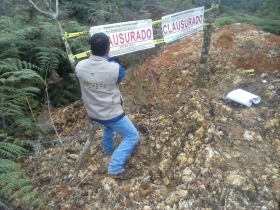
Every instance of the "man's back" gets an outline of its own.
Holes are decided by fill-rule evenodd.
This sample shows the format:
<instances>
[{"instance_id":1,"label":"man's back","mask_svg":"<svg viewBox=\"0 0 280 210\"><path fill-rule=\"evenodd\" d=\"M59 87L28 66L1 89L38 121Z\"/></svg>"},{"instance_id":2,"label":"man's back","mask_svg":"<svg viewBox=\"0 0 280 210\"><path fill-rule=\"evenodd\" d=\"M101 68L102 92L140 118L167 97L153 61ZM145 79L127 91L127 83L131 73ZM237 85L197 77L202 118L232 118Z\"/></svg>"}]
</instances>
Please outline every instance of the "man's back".
<instances>
[{"instance_id":1,"label":"man's back","mask_svg":"<svg viewBox=\"0 0 280 210\"><path fill-rule=\"evenodd\" d=\"M119 115L123 113L121 97L121 94L117 86L118 77L119 73L119 64L117 63L107 61L106 57L96 56L93 55L89 58L79 62L76 67L76 74L79 79L81 87L82 94L82 98L84 102L88 115L93 118L101 120L107 120L112 119Z\"/></svg>"}]
</instances>

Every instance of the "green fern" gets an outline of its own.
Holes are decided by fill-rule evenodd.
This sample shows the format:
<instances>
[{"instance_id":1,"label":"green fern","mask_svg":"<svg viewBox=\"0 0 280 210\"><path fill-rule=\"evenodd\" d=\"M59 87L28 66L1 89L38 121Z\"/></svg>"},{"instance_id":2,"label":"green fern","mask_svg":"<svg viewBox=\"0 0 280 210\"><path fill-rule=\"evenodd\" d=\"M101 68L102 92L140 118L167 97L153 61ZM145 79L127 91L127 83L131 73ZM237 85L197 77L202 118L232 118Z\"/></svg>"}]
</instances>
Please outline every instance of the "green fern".
<instances>
[{"instance_id":1,"label":"green fern","mask_svg":"<svg viewBox=\"0 0 280 210\"><path fill-rule=\"evenodd\" d=\"M64 81L64 80L57 86L52 87L50 94L49 92L49 97L52 98L54 106L64 106L79 99L80 98L79 95L80 94L79 89L78 83L76 79L72 80L69 76L67 81Z\"/></svg>"},{"instance_id":2,"label":"green fern","mask_svg":"<svg viewBox=\"0 0 280 210\"><path fill-rule=\"evenodd\" d=\"M37 198L39 193L37 192L39 191L32 191L30 192L24 196L22 200L24 204L25 202L26 204L32 200L32 204L33 203L36 204L36 202L33 202L35 199L42 200L38 198Z\"/></svg>"},{"instance_id":3,"label":"green fern","mask_svg":"<svg viewBox=\"0 0 280 210\"><path fill-rule=\"evenodd\" d=\"M5 103L0 103L0 109L3 114L4 112L7 117L11 116L24 117L25 115L21 107L9 102L3 102Z\"/></svg>"},{"instance_id":4,"label":"green fern","mask_svg":"<svg viewBox=\"0 0 280 210\"><path fill-rule=\"evenodd\" d=\"M30 129L35 126L33 125L32 116L30 116L30 107L28 103L29 100L34 100L41 92L40 86L42 89L45 85L45 82L41 76L36 72L39 68L27 62L9 58L9 59L0 60L0 111L5 115L7 127L9 127L14 123L21 129L9 129L14 131Z\"/></svg>"},{"instance_id":5,"label":"green fern","mask_svg":"<svg viewBox=\"0 0 280 210\"><path fill-rule=\"evenodd\" d=\"M29 179L17 179L13 180L9 180L12 181L6 184L2 188L0 191L0 195L9 197L9 200L11 200L11 195L18 192L18 189L21 189L25 186L31 184L31 180ZM20 194L24 193L22 191L22 190L21 190ZM24 188L23 191L25 190Z\"/></svg>"},{"instance_id":6,"label":"green fern","mask_svg":"<svg viewBox=\"0 0 280 210\"><path fill-rule=\"evenodd\" d=\"M11 159L16 160L17 156L17 155L21 154L29 152L28 151L21 147L14 144L2 142L0 142L0 157L7 158Z\"/></svg>"},{"instance_id":7,"label":"green fern","mask_svg":"<svg viewBox=\"0 0 280 210\"><path fill-rule=\"evenodd\" d=\"M0 175L0 183L5 184L9 183L11 179L17 179L25 174L23 173L25 172L19 171L18 170L20 169L19 164L16 165L19 166L15 169L17 170L16 172L12 171L14 172L9 172L9 174L7 171L4 173ZM11 169L11 167L9 166L7 167L5 168L7 169ZM12 161L11 160L12 164L16 164ZM7 175L8 174L8 177Z\"/></svg>"},{"instance_id":8,"label":"green fern","mask_svg":"<svg viewBox=\"0 0 280 210\"><path fill-rule=\"evenodd\" d=\"M20 170L20 164L15 163L17 157L29 151L18 145L23 142L21 140L8 135L1 131L0 132L0 197L5 197L10 203L16 199L20 201L20 206L27 208L46 209L46 203L42 201L42 200L39 196L38 191L34 190L34 188L31 183L33 182L29 179L25 178L25 173ZM13 143L7 143L7 141L12 141Z\"/></svg>"},{"instance_id":9,"label":"green fern","mask_svg":"<svg viewBox=\"0 0 280 210\"><path fill-rule=\"evenodd\" d=\"M46 78L48 89L48 96L53 106L64 106L78 99L79 92L77 79L74 76L69 64L69 61L65 52L57 48L53 47L45 48L47 47L39 47L35 49L39 53L36 53L36 64L39 68L41 72L38 73L42 76ZM63 69L62 66L66 66Z\"/></svg>"},{"instance_id":10,"label":"green fern","mask_svg":"<svg viewBox=\"0 0 280 210\"><path fill-rule=\"evenodd\" d=\"M27 150L22 147L23 145L24 147L24 143L23 141L8 135L2 131L0 131L0 158L2 158L16 160L18 156L28 152Z\"/></svg>"},{"instance_id":11,"label":"green fern","mask_svg":"<svg viewBox=\"0 0 280 210\"><path fill-rule=\"evenodd\" d=\"M31 180L29 179L21 179L16 181L18 182L14 184L16 188L14 189L19 189L16 191L10 196L8 201L12 201L17 198L25 197L24 203L25 201L25 204L27 200L29 200L29 202L31 197L27 197L26 195L30 194L31 190L32 192L34 188L31 184L30 186L31 182Z\"/></svg>"},{"instance_id":12,"label":"green fern","mask_svg":"<svg viewBox=\"0 0 280 210\"><path fill-rule=\"evenodd\" d=\"M13 47L13 48L8 49L1 54L0 55L0 59L13 58L19 59L20 58L19 56L19 52L18 48Z\"/></svg>"},{"instance_id":13,"label":"green fern","mask_svg":"<svg viewBox=\"0 0 280 210\"><path fill-rule=\"evenodd\" d=\"M44 71L50 71L52 70L57 71L61 62L61 58L62 60L63 56L67 57L66 53L63 51L57 48L53 47L38 47L33 49L39 52L35 54L37 55L36 56L37 66L45 72L43 73L47 73Z\"/></svg>"},{"instance_id":14,"label":"green fern","mask_svg":"<svg viewBox=\"0 0 280 210\"><path fill-rule=\"evenodd\" d=\"M10 172L14 172L19 170L20 169L20 165L10 160L0 158L0 174L3 175L2 180L4 180L8 178L10 177L8 176L4 177L5 175L3 174L6 174ZM0 155L2 156L1 153ZM0 183L2 183L1 181Z\"/></svg>"}]
</instances>

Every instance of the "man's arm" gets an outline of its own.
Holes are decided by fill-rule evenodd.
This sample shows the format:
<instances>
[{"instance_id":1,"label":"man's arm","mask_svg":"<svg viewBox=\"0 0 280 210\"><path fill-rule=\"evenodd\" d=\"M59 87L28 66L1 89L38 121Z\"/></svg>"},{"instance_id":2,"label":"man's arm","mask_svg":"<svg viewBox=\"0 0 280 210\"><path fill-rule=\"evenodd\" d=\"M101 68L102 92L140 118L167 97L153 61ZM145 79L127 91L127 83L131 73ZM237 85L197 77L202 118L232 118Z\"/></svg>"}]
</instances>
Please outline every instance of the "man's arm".
<instances>
[{"instance_id":1,"label":"man's arm","mask_svg":"<svg viewBox=\"0 0 280 210\"><path fill-rule=\"evenodd\" d=\"M126 75L126 73L123 67L119 64L119 73L118 77L117 84L121 82L121 81ZM113 57L109 57L108 55L107 59L109 62L113 62L117 63L114 59Z\"/></svg>"},{"instance_id":2,"label":"man's arm","mask_svg":"<svg viewBox=\"0 0 280 210\"><path fill-rule=\"evenodd\" d=\"M121 65L119 65L119 73L118 77L117 84L121 82L122 79L126 76L126 72L125 71Z\"/></svg>"}]
</instances>

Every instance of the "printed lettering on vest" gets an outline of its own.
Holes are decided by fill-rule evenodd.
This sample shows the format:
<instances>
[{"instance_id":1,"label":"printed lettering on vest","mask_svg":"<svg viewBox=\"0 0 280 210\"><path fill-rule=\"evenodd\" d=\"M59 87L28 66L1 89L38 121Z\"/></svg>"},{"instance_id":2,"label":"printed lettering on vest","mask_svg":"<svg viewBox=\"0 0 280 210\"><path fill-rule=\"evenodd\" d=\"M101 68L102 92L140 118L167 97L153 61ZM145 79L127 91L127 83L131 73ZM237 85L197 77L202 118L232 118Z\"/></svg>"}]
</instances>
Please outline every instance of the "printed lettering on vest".
<instances>
[{"instance_id":1,"label":"printed lettering on vest","mask_svg":"<svg viewBox=\"0 0 280 210\"><path fill-rule=\"evenodd\" d=\"M93 82L83 81L83 87L89 89L106 89L106 84L104 83Z\"/></svg>"}]
</instances>

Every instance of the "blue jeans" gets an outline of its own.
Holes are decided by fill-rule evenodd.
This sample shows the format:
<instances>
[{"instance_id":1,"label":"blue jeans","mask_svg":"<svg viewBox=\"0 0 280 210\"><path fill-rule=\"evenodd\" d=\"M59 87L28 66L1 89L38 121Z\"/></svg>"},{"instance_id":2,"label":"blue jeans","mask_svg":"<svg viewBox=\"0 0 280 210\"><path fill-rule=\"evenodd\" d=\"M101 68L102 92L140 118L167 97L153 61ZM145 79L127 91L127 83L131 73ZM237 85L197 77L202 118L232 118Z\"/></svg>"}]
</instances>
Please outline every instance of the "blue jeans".
<instances>
[{"instance_id":1,"label":"blue jeans","mask_svg":"<svg viewBox=\"0 0 280 210\"><path fill-rule=\"evenodd\" d=\"M114 123L108 124L103 124L103 129L102 144L103 150L105 155L108 155L110 152L114 151L112 155L111 158L108 168L108 173L111 174L116 174L120 173L124 171L124 165L126 160L127 160L138 141L139 137L139 135L136 129L132 123L127 116L124 116L123 118L118 121ZM122 138L122 140L118 147L117 147L115 151L114 150L114 132L117 132Z\"/></svg>"}]
</instances>

